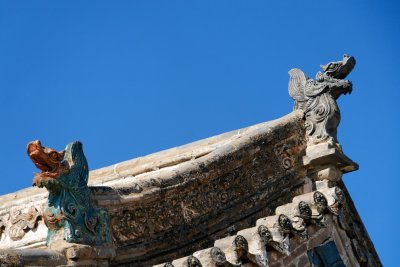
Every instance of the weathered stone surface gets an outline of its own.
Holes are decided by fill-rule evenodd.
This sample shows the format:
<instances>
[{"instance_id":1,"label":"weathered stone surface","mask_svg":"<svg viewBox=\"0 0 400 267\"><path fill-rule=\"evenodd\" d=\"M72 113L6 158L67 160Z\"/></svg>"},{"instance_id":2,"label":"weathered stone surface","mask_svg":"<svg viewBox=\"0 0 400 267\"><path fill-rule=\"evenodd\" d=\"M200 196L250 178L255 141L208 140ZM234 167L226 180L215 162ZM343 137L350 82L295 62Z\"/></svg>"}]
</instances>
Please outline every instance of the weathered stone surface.
<instances>
[{"instance_id":1,"label":"weathered stone surface","mask_svg":"<svg viewBox=\"0 0 400 267\"><path fill-rule=\"evenodd\" d=\"M167 261L173 257L175 253L183 253L197 250L212 244L214 240L229 234L230 229L241 229L249 226L258 218L272 213L275 206L289 201L298 188L302 188L304 182L300 175L304 172L297 163L304 152L304 134L301 117L291 117L290 121L286 119L285 127L277 121L271 124L263 124L248 128L228 141L224 142L212 152L197 159L164 169L157 170L157 177L152 182L155 198L151 198L150 192L139 203L133 194L122 195L124 201L115 212L112 206L108 206L112 218L112 225L118 246L117 261L122 259L123 255L136 255L136 259L151 259L156 263L157 258L151 257L153 252L161 256L163 251L167 252L161 261ZM140 194L146 193L146 184L140 184L142 174L125 182L139 184L143 190ZM164 241L158 245L151 242L152 236L156 236ZM155 206L156 199L161 199ZM272 207L268 210L262 207ZM140 244L140 250L135 244ZM282 199L282 192L286 192ZM104 185L113 185L111 182ZM156 190L161 187L161 191ZM122 209L122 204L126 209Z\"/></svg>"},{"instance_id":2,"label":"weathered stone surface","mask_svg":"<svg viewBox=\"0 0 400 267\"><path fill-rule=\"evenodd\" d=\"M41 215L35 206L31 205L26 212L22 213L20 207L14 207L10 209L10 220L12 225L9 229L9 234L10 238L14 241L22 239L25 235L25 232L35 228L37 225L38 220L40 220Z\"/></svg>"},{"instance_id":3,"label":"weathered stone surface","mask_svg":"<svg viewBox=\"0 0 400 267\"><path fill-rule=\"evenodd\" d=\"M331 143L320 143L320 144L308 146L306 150L306 154L303 158L303 163L309 170L313 170L332 166L338 169L343 173L354 171L358 169L358 164L354 162L350 159L340 150L338 146Z\"/></svg>"},{"instance_id":4,"label":"weathered stone surface","mask_svg":"<svg viewBox=\"0 0 400 267\"><path fill-rule=\"evenodd\" d=\"M217 249L221 258L220 262L220 266L256 266L266 267L279 262L283 266L303 266L297 264L304 261L303 256L307 256L307 251L310 251L324 243L327 240L335 239L335 242L341 242L338 233L333 237L332 231L335 231L331 216L338 216L341 206L344 202L343 198L339 197L341 189L337 188L322 187L316 191L297 196L289 203L276 208L276 215L258 219L255 227L248 228L237 232L236 235L225 237L214 242L214 247L196 252L192 255L200 256L200 263L209 263L205 266L216 266L215 261L212 256L211 251ZM310 210L309 217L304 217L300 208L299 210L299 203L306 203ZM188 257L171 261L174 266L182 266L186 262ZM271 250L275 250L281 254L278 257L271 255ZM341 249L341 254L346 260L350 256ZM311 226L317 226L321 231L316 230ZM349 239L344 234L343 238ZM307 228L312 228L309 232Z\"/></svg>"},{"instance_id":5,"label":"weathered stone surface","mask_svg":"<svg viewBox=\"0 0 400 267\"><path fill-rule=\"evenodd\" d=\"M26 199L26 202L22 201L3 203L3 205L0 209L0 215L3 225L3 229L0 240L0 249L4 249L30 247L40 247L44 246L45 240L47 233L47 228L41 218L42 205L46 200L44 197L36 202L31 202L30 199Z\"/></svg>"},{"instance_id":6,"label":"weathered stone surface","mask_svg":"<svg viewBox=\"0 0 400 267\"><path fill-rule=\"evenodd\" d=\"M36 249L32 249L14 250L11 249L7 250L0 250L0 266L10 267L31 266L61 266L67 264L67 259L61 254L55 251L51 250Z\"/></svg>"}]
</instances>

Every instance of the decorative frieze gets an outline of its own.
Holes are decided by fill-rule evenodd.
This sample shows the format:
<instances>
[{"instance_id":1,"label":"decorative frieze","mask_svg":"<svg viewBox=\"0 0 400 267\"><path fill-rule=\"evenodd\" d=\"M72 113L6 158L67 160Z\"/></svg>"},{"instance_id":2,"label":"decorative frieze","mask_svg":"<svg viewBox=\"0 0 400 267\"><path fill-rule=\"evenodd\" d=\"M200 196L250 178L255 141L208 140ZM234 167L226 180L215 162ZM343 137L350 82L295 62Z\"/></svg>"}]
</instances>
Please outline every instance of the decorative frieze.
<instances>
[{"instance_id":1,"label":"decorative frieze","mask_svg":"<svg viewBox=\"0 0 400 267\"><path fill-rule=\"evenodd\" d=\"M256 227L251 228L239 231L236 236L231 236L215 241L214 247L210 248L208 253L195 252L196 255L202 255L199 264L201 264L212 261L214 265L206 265L209 266L241 266L242 261L250 261L256 266L268 266L268 259L266 249L271 248L276 251L285 255L290 255L291 251L289 239L294 236L298 236L301 241L309 238L307 227L311 225L322 226L326 218L326 214L331 214L336 217L341 206L337 204L343 204L344 198L340 189L336 187L334 188L326 188L322 191L316 191L298 196L294 198L292 203L277 208L277 211L285 210L286 214L282 213L257 220ZM179 259L172 262L181 263ZM165 264L157 266L167 266ZM294 222L296 220L296 227Z\"/></svg>"},{"instance_id":2,"label":"decorative frieze","mask_svg":"<svg viewBox=\"0 0 400 267\"><path fill-rule=\"evenodd\" d=\"M280 161L283 168L287 170L293 168L294 166L298 166L299 160L299 153L305 149L306 145L306 143L304 139L300 139L296 136L295 135L293 136L281 141L274 145L274 152L277 157Z\"/></svg>"}]
</instances>

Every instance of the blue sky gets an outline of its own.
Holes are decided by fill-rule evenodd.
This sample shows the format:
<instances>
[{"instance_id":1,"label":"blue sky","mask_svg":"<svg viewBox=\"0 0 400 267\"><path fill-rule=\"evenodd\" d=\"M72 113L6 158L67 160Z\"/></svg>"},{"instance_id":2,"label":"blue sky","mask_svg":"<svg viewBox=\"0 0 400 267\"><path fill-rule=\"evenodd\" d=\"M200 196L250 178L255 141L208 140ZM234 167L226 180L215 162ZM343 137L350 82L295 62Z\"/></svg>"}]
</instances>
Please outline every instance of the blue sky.
<instances>
[{"instance_id":1,"label":"blue sky","mask_svg":"<svg viewBox=\"0 0 400 267\"><path fill-rule=\"evenodd\" d=\"M292 101L287 92L288 72L291 68L300 68L310 76L314 76L321 64L341 59L344 52L356 56L357 65L348 78L353 81L353 93L339 99L342 116L338 137L346 154L361 165L359 171L345 175L344 179L384 265L396 266L399 234L398 189L400 183L397 168L399 161L399 105L398 70L400 39L399 4L395 1L103 1L0 1L0 111L2 150L0 157L2 184L0 195L30 186L35 168L26 155L25 146L30 140L41 139L44 145L60 149L73 140L82 140L91 169L97 168L283 116L292 111Z\"/></svg>"}]
</instances>

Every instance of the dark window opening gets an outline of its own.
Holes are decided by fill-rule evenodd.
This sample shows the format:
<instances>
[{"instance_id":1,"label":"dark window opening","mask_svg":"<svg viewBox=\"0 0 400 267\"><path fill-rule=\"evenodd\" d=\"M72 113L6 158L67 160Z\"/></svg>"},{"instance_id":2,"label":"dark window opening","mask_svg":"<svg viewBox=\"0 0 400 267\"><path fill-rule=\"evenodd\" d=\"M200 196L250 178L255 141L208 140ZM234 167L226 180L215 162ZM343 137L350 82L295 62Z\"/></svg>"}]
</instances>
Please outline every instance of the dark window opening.
<instances>
[{"instance_id":1,"label":"dark window opening","mask_svg":"<svg viewBox=\"0 0 400 267\"><path fill-rule=\"evenodd\" d=\"M313 267L346 267L341 258L337 249L336 244L332 241L328 241L321 245L312 249L307 252L308 256L310 262Z\"/></svg>"}]
</instances>

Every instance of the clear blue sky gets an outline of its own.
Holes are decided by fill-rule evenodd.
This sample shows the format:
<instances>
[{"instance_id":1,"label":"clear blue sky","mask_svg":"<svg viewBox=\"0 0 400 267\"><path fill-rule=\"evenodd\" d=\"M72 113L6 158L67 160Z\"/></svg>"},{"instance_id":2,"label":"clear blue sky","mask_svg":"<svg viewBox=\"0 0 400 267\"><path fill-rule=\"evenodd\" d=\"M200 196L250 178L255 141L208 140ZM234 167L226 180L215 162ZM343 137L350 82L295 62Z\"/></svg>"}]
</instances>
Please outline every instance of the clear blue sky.
<instances>
[{"instance_id":1,"label":"clear blue sky","mask_svg":"<svg viewBox=\"0 0 400 267\"><path fill-rule=\"evenodd\" d=\"M353 94L344 96L339 100L342 113L342 122L339 128L339 139L347 155L360 164L360 171L345 175L344 179L381 258L385 266L398 266L399 214L399 189L400 181L397 168L399 164L399 85L400 11L398 1L233 1L0 1L0 111L2 151L0 157L2 185L0 195L30 186L35 168L26 155L25 148L28 141L40 138L46 146L62 149L71 140L82 140L91 169L97 168L282 116L292 111L292 101L287 92L288 70L297 66L313 77L321 64L340 59L345 52L357 57L357 66L348 78L354 82Z\"/></svg>"}]
</instances>

